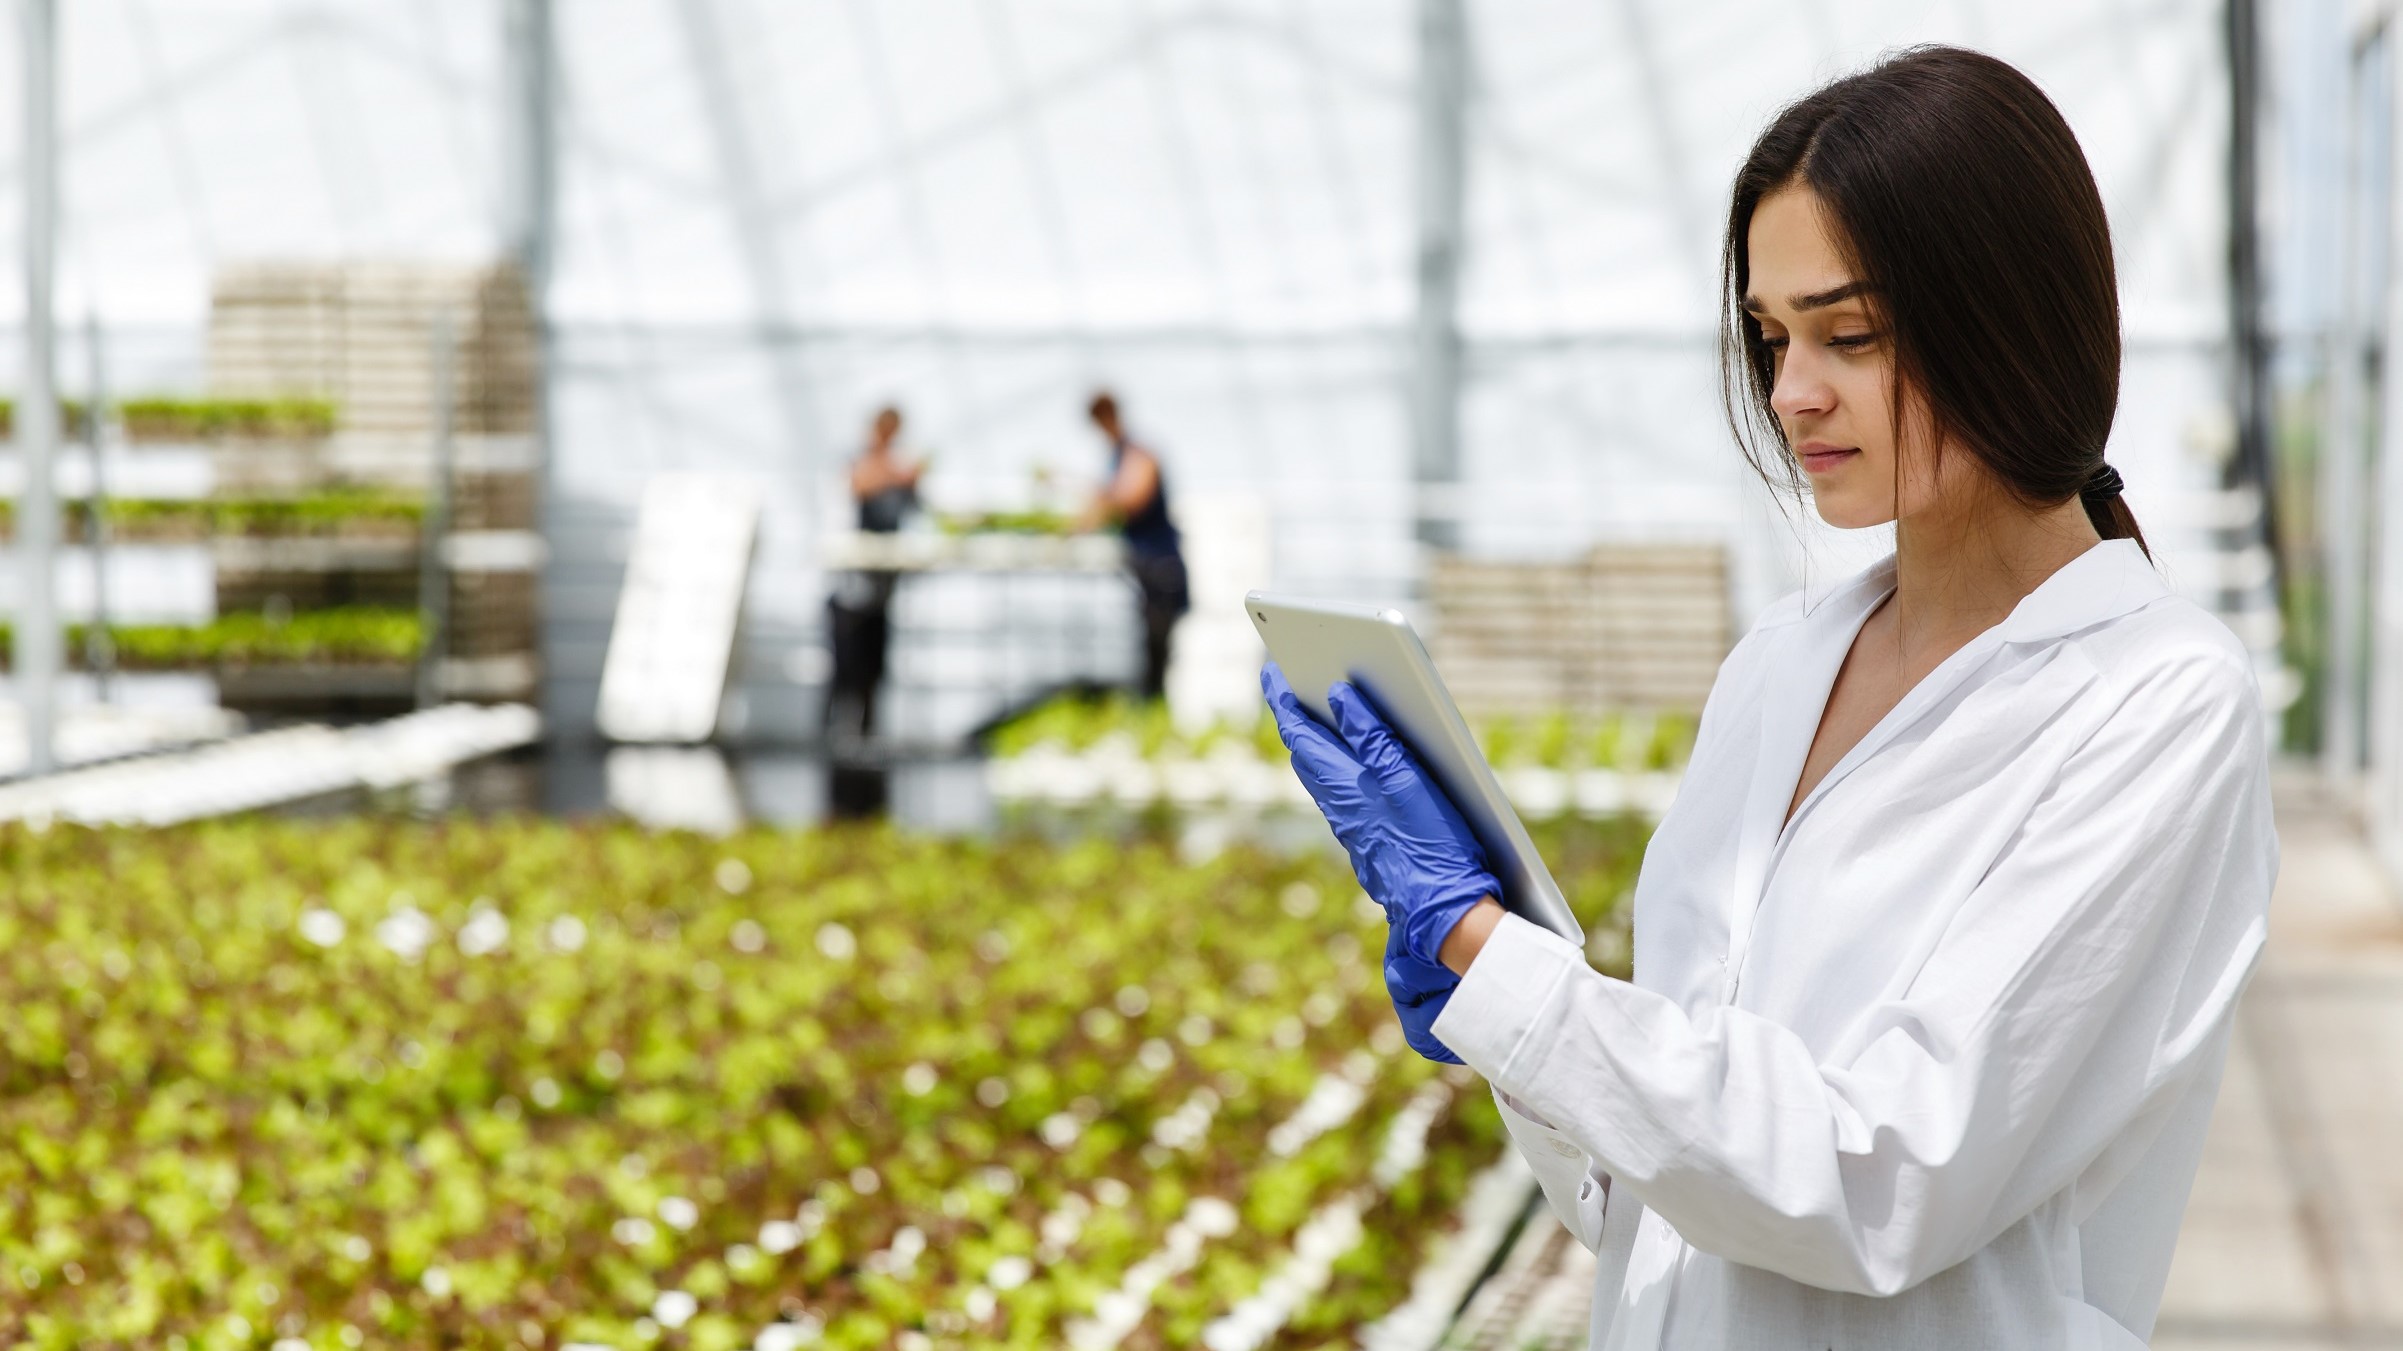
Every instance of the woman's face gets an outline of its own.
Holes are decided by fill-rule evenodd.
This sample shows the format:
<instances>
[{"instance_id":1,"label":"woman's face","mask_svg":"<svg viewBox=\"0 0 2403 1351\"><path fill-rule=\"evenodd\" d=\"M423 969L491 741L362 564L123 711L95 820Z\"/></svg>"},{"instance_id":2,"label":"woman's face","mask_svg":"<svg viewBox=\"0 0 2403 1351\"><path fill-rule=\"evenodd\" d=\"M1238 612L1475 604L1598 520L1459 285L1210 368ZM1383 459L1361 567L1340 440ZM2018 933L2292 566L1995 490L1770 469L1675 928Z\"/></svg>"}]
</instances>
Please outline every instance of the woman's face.
<instances>
[{"instance_id":1,"label":"woman's face","mask_svg":"<svg viewBox=\"0 0 2403 1351\"><path fill-rule=\"evenodd\" d=\"M1890 343L1876 311L1835 244L1832 225L1808 187L1792 186L1763 197L1752 216L1747 239L1749 288L1743 302L1772 352L1774 379L1772 403L1788 445L1808 478L1818 513L1833 527L1858 528L1894 521L1968 486L1952 482L1975 471L1972 455L1935 456L1923 402L1911 396L1901 444L1895 437L1896 383Z\"/></svg>"}]
</instances>

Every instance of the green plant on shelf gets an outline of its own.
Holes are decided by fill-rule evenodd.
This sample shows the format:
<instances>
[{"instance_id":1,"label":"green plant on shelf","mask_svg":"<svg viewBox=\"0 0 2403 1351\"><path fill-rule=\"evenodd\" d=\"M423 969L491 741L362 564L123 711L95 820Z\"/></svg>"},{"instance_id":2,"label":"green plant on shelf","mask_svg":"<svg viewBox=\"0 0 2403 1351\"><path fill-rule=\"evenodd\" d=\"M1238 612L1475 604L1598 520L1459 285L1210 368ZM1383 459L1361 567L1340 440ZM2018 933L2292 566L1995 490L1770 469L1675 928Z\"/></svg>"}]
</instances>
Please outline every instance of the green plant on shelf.
<instances>
[{"instance_id":1,"label":"green plant on shelf","mask_svg":"<svg viewBox=\"0 0 2403 1351\"><path fill-rule=\"evenodd\" d=\"M104 515L112 539L196 539L213 534L270 537L342 535L364 527L383 534L394 530L415 531L422 523L425 507L420 497L377 489L336 489L289 497L250 496L186 499L104 498ZM88 538L91 507L89 499L67 499L61 502L64 531L68 539ZM13 534L16 503L0 499L0 534Z\"/></svg>"},{"instance_id":2,"label":"green plant on shelf","mask_svg":"<svg viewBox=\"0 0 2403 1351\"><path fill-rule=\"evenodd\" d=\"M108 631L117 666L150 670L308 665L392 665L415 661L423 644L423 623L416 610L359 606L300 611L280 620L258 612L229 613L199 625L111 625ZM66 651L80 658L85 649L86 625L66 626ZM0 623L0 637L13 649L13 626Z\"/></svg>"},{"instance_id":3,"label":"green plant on shelf","mask_svg":"<svg viewBox=\"0 0 2403 1351\"><path fill-rule=\"evenodd\" d=\"M380 489L336 489L291 497L238 497L210 499L201 504L206 525L217 534L271 536L336 534L355 524L370 523L416 528L423 520L426 506L421 498ZM143 503L143 509L173 511L171 503Z\"/></svg>"},{"instance_id":4,"label":"green plant on shelf","mask_svg":"<svg viewBox=\"0 0 2403 1351\"><path fill-rule=\"evenodd\" d=\"M1221 718L1191 730L1178 727L1163 703L1116 695L1097 699L1068 694L1045 702L994 729L987 746L992 755L1006 760L1047 746L1081 754L1116 738L1146 760L1205 757L1221 746L1247 746L1264 759L1283 760L1285 752L1266 711L1251 719ZM1489 761L1501 768L1530 766L1564 771L1591 768L1665 772L1682 766L1690 755L1697 724L1690 714L1628 712L1586 717L1555 712L1534 718L1498 716L1477 720L1473 729Z\"/></svg>"},{"instance_id":5,"label":"green plant on shelf","mask_svg":"<svg viewBox=\"0 0 2403 1351\"><path fill-rule=\"evenodd\" d=\"M1681 767L1690 756L1698 725L1695 716L1687 712L1630 710L1580 716L1557 710L1534 717L1499 715L1477 720L1474 730L1488 759L1498 767L1532 766L1557 770L1612 769L1627 771L1666 771Z\"/></svg>"},{"instance_id":6,"label":"green plant on shelf","mask_svg":"<svg viewBox=\"0 0 2403 1351\"><path fill-rule=\"evenodd\" d=\"M338 407L330 400L312 397L245 398L149 396L121 401L115 406L129 440L140 442L211 440L231 436L274 439L315 439L329 435L338 426ZM82 401L61 400L61 434L78 440L88 435L89 406ZM0 435L13 434L15 409L13 400L0 400Z\"/></svg>"},{"instance_id":7,"label":"green plant on shelf","mask_svg":"<svg viewBox=\"0 0 2403 1351\"><path fill-rule=\"evenodd\" d=\"M909 1330L959 1344L1051 1349L1198 1207L1226 1202L1241 1222L1216 1227L1188 1277L1158 1290L1133 1344L1178 1344L1277 1270L1306 1215L1363 1189L1400 1112L1440 1074L1401 1046L1376 968L1383 924L1337 859L1236 847L1195 865L1165 842L934 841L877 829L745 832L725 841L594 823L256 819L150 832L0 828L0 962L13 1013L0 1027L1 1324L24 1347L346 1345L491 1348L572 1342L737 1349L779 1319L806 1326L821 1346L884 1347ZM1431 1125L1424 1165L1377 1195L1362 1245L1277 1346L1314 1344L1394 1305L1504 1134L1488 1095L1461 1078ZM1616 894L1641 837L1598 830L1562 858L1576 903ZM1333 1074L1358 1086L1358 1107L1274 1148L1274 1132Z\"/></svg>"},{"instance_id":8,"label":"green plant on shelf","mask_svg":"<svg viewBox=\"0 0 2403 1351\"><path fill-rule=\"evenodd\" d=\"M1071 532L1074 519L1062 511L1036 510L937 513L934 519L944 533L956 536L979 533L998 533L1064 536Z\"/></svg>"}]
</instances>

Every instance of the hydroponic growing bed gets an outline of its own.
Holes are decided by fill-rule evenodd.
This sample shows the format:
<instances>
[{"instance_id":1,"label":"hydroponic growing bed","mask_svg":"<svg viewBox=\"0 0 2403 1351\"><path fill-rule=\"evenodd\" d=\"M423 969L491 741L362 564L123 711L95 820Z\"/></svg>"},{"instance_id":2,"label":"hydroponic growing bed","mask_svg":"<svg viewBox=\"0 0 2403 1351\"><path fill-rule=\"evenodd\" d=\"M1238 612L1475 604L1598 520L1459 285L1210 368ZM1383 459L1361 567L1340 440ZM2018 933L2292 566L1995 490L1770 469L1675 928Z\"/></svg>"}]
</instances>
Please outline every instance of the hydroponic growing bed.
<instances>
[{"instance_id":1,"label":"hydroponic growing bed","mask_svg":"<svg viewBox=\"0 0 2403 1351\"><path fill-rule=\"evenodd\" d=\"M1091 806L1310 810L1308 797L1290 771L1273 723L1266 715L1180 729L1163 705L1065 696L1030 709L991 731L986 779L995 799L1007 805ZM1695 716L1674 712L1625 712L1584 719L1557 712L1543 717L1478 718L1472 729L1521 817L1540 819L1576 815L1600 820L1632 814L1658 819L1672 800L1697 729Z\"/></svg>"},{"instance_id":2,"label":"hydroponic growing bed","mask_svg":"<svg viewBox=\"0 0 2403 1351\"><path fill-rule=\"evenodd\" d=\"M1399 1043L1376 972L1382 923L1335 859L1234 849L1197 863L1147 843L937 842L877 831L752 832L722 842L591 824L252 821L152 832L0 831L0 1291L0 1341L46 1347L426 1347L1341 1346L1393 1307L1502 1134L1483 1087L1420 1060ZM1625 889L1642 831L1628 824L1552 840L1567 887L1595 920Z\"/></svg>"}]
</instances>

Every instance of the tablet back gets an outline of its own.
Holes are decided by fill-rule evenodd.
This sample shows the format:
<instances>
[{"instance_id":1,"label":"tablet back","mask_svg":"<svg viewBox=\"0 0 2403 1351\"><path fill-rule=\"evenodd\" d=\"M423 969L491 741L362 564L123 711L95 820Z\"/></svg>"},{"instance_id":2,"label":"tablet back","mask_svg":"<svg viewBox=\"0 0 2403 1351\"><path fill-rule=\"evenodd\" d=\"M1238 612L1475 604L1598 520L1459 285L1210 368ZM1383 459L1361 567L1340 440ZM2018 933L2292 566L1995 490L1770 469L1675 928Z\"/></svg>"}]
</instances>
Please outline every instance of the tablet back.
<instances>
[{"instance_id":1,"label":"tablet back","mask_svg":"<svg viewBox=\"0 0 2403 1351\"><path fill-rule=\"evenodd\" d=\"M1506 908L1581 945L1583 933L1407 619L1399 611L1253 592L1246 595L1246 613L1306 709L1323 724L1334 725L1326 698L1330 685L1347 679L1364 692L1462 814L1486 852L1488 864L1501 884Z\"/></svg>"}]
</instances>

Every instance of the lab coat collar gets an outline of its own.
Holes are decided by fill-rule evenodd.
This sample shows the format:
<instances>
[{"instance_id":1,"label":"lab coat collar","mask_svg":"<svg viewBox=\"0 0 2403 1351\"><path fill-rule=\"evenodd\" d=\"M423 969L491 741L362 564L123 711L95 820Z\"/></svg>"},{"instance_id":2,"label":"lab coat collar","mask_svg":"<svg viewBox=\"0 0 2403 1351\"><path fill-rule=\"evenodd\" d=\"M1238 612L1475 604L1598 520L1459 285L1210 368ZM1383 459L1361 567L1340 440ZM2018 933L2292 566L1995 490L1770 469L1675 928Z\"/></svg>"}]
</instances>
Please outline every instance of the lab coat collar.
<instances>
[{"instance_id":1,"label":"lab coat collar","mask_svg":"<svg viewBox=\"0 0 2403 1351\"><path fill-rule=\"evenodd\" d=\"M1795 619L1810 618L1823 620L1832 616L1856 615L1865 607L1876 604L1893 587L1897 564L1896 554L1888 553L1850 577L1815 591L1806 587Z\"/></svg>"},{"instance_id":2,"label":"lab coat collar","mask_svg":"<svg viewBox=\"0 0 2403 1351\"><path fill-rule=\"evenodd\" d=\"M1754 740L1757 767L1746 802L1734 868L1729 915L1730 952L1722 998L1732 1000L1748 947L1753 918L1788 826L1788 807L1835 680L1866 615L1892 590L1896 563L1890 554L1805 609L1812 621L1799 630L1780 660L1783 676L1760 701L1761 721ZM2170 593L2134 540L2103 541L2061 567L2019 602L2004 620L1951 655L1909 690L1819 781L1791 815L1796 822L1857 766L1924 714L2001 644L2036 642L2080 631L2133 611Z\"/></svg>"},{"instance_id":3,"label":"lab coat collar","mask_svg":"<svg viewBox=\"0 0 2403 1351\"><path fill-rule=\"evenodd\" d=\"M2034 642L2074 633L2134 611L2172 593L2158 572L2134 539L2103 540L2057 570L2023 598L1993 632L2001 642ZM1802 614L1822 623L1833 621L1847 630L1893 589L1897 563L1889 553L1842 583L1804 601Z\"/></svg>"},{"instance_id":4,"label":"lab coat collar","mask_svg":"<svg viewBox=\"0 0 2403 1351\"><path fill-rule=\"evenodd\" d=\"M2135 539L2104 540L2060 568L2020 602L1998 628L2003 642L2036 642L2084 630L2145 607L2172 593Z\"/></svg>"}]
</instances>

